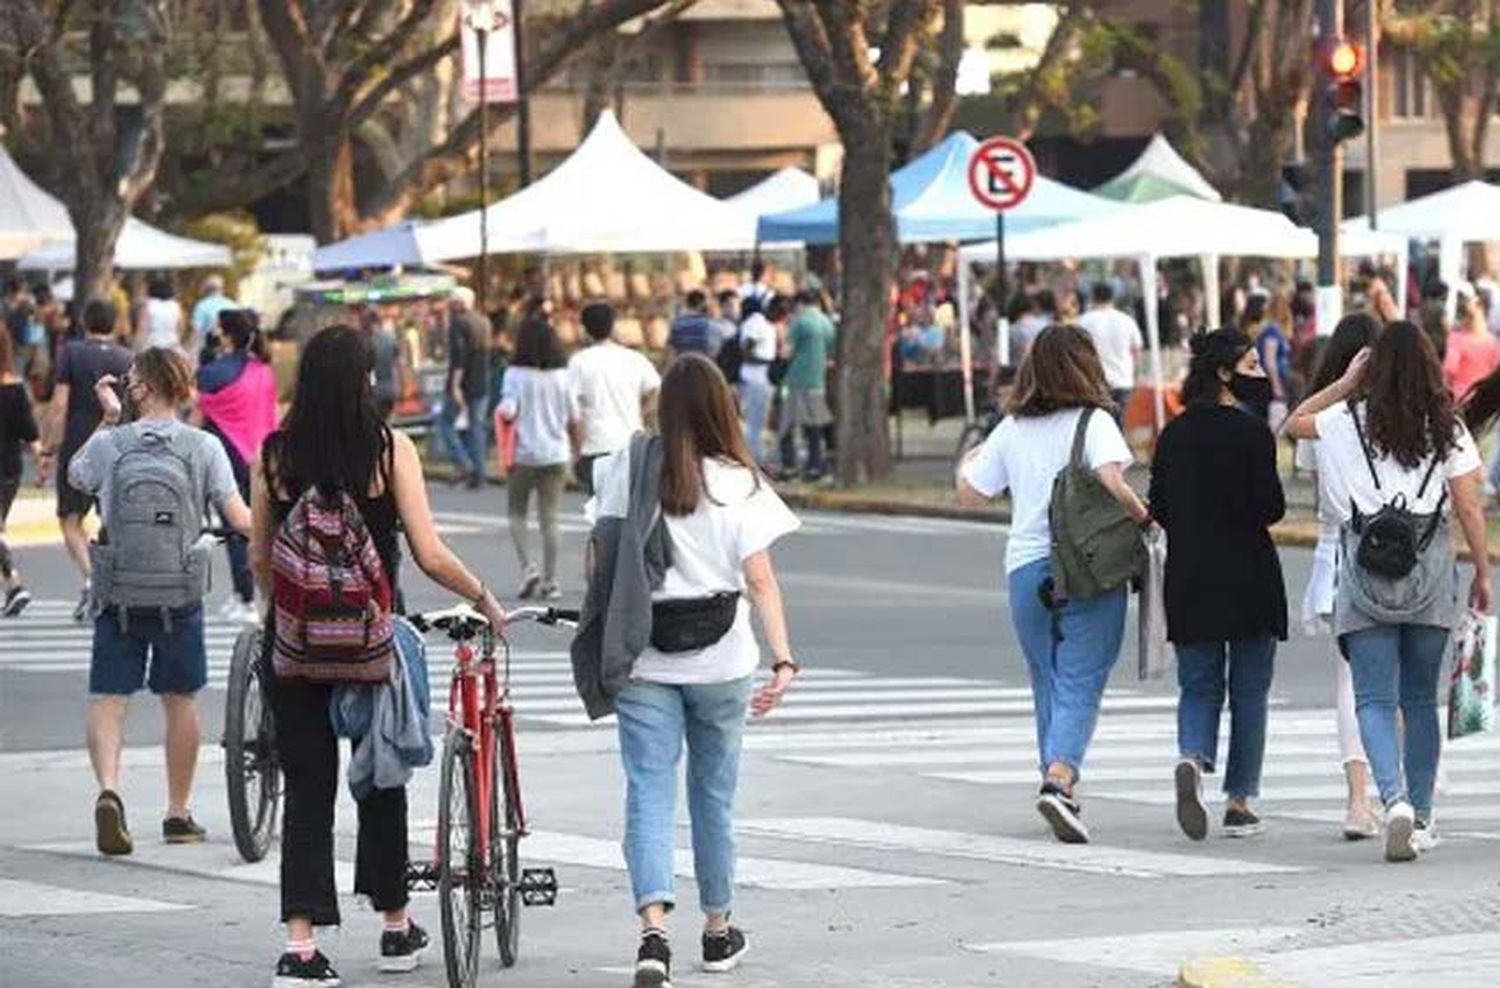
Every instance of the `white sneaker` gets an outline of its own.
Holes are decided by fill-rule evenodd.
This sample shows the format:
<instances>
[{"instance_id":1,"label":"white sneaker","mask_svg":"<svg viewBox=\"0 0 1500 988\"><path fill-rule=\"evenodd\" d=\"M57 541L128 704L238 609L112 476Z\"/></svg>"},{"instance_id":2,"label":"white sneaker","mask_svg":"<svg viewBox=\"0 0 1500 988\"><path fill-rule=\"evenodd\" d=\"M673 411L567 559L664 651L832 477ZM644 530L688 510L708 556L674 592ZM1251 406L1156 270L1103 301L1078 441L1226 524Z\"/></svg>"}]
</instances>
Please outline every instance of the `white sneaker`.
<instances>
[{"instance_id":1,"label":"white sneaker","mask_svg":"<svg viewBox=\"0 0 1500 988\"><path fill-rule=\"evenodd\" d=\"M240 624L254 624L258 622L259 616L254 605L242 601L237 598L233 598L220 609L221 616L227 623Z\"/></svg>"},{"instance_id":2,"label":"white sneaker","mask_svg":"<svg viewBox=\"0 0 1500 988\"><path fill-rule=\"evenodd\" d=\"M1414 860L1418 854L1413 842L1413 836L1415 829L1415 819L1413 810L1410 804L1403 800L1395 803L1387 809L1385 817L1385 857L1388 862L1404 862Z\"/></svg>"},{"instance_id":3,"label":"white sneaker","mask_svg":"<svg viewBox=\"0 0 1500 988\"><path fill-rule=\"evenodd\" d=\"M1418 854L1425 854L1437 848L1441 843L1441 839L1435 831L1435 817L1430 813L1428 819L1416 823L1411 841L1413 847Z\"/></svg>"},{"instance_id":4,"label":"white sneaker","mask_svg":"<svg viewBox=\"0 0 1500 988\"><path fill-rule=\"evenodd\" d=\"M1351 807L1346 814L1342 832L1345 839L1351 841L1371 839L1379 836L1381 828L1378 816L1368 804L1361 802Z\"/></svg>"}]
</instances>

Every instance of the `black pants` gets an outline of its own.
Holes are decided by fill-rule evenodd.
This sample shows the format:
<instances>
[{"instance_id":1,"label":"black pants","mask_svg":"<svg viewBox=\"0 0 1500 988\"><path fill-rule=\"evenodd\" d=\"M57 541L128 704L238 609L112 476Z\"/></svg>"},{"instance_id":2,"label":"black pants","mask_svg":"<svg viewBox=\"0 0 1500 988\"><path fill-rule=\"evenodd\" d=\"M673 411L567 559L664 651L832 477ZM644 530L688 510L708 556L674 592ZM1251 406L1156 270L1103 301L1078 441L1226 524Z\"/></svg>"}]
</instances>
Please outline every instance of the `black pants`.
<instances>
[{"instance_id":1,"label":"black pants","mask_svg":"<svg viewBox=\"0 0 1500 988\"><path fill-rule=\"evenodd\" d=\"M0 578L7 580L11 578L13 570L12 556L4 537L6 521L20 486L21 480L19 476L10 478L0 475Z\"/></svg>"},{"instance_id":2,"label":"black pants","mask_svg":"<svg viewBox=\"0 0 1500 988\"><path fill-rule=\"evenodd\" d=\"M805 473L811 476L821 476L824 468L823 446L826 434L826 427L802 426L801 429L807 449ZM780 438L781 458L784 471L795 471L797 467L797 447L794 428L788 428Z\"/></svg>"},{"instance_id":3,"label":"black pants","mask_svg":"<svg viewBox=\"0 0 1500 988\"><path fill-rule=\"evenodd\" d=\"M329 716L330 686L280 680L270 677L271 702L284 781L284 813L281 842L281 919L307 918L316 926L339 925L340 918L334 874L334 806L341 780L338 745ZM368 897L376 910L384 912L404 908L408 901L406 873L408 859L407 798L404 788L376 790L359 803L354 892Z\"/></svg>"}]
</instances>

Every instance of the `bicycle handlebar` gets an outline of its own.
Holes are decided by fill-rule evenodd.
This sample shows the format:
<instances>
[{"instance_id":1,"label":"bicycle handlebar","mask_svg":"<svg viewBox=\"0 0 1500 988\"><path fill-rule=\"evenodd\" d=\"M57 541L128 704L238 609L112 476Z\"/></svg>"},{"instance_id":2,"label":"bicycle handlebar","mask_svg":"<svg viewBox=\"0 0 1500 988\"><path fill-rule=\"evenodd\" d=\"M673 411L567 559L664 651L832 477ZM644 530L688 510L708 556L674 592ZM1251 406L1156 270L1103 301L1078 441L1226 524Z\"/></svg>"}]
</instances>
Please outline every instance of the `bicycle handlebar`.
<instances>
[{"instance_id":1,"label":"bicycle handlebar","mask_svg":"<svg viewBox=\"0 0 1500 988\"><path fill-rule=\"evenodd\" d=\"M424 633L434 630L447 632L453 637L461 639L471 638L489 629L489 621L469 604L460 604L446 609L407 615L407 619L419 631ZM550 626L576 627L579 621L579 611L549 607L523 607L508 613L507 624L532 622Z\"/></svg>"}]
</instances>

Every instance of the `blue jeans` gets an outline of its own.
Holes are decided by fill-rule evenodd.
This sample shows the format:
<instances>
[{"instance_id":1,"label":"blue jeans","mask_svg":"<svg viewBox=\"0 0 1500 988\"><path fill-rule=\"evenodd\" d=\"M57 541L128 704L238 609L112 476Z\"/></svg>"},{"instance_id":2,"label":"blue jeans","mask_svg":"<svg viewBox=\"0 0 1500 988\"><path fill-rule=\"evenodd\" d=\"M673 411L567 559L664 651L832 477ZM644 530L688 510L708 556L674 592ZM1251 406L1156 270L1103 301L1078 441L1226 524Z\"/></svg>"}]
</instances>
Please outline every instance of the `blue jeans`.
<instances>
[{"instance_id":1,"label":"blue jeans","mask_svg":"<svg viewBox=\"0 0 1500 988\"><path fill-rule=\"evenodd\" d=\"M674 904L675 816L678 769L685 737L688 751L687 784L695 871L702 911L726 915L732 907L735 851L732 820L742 736L753 677L711 684L676 686L634 680L615 699L622 761L627 779L626 819L623 846L637 911L658 903L670 909Z\"/></svg>"},{"instance_id":2,"label":"blue jeans","mask_svg":"<svg viewBox=\"0 0 1500 988\"><path fill-rule=\"evenodd\" d=\"M764 450L763 439L773 397L774 390L768 381L746 378L739 386L746 440L752 456L758 464L764 460Z\"/></svg>"},{"instance_id":3,"label":"blue jeans","mask_svg":"<svg viewBox=\"0 0 1500 988\"><path fill-rule=\"evenodd\" d=\"M1180 694L1178 712L1178 744L1181 757L1198 759L1206 772L1213 773L1217 756L1220 717L1226 694L1226 666L1231 725L1228 761L1223 784L1224 793L1232 799L1258 797L1266 741L1269 691L1272 681L1276 640L1270 633L1264 633L1254 637L1231 641L1211 641L1176 645Z\"/></svg>"},{"instance_id":4,"label":"blue jeans","mask_svg":"<svg viewBox=\"0 0 1500 988\"><path fill-rule=\"evenodd\" d=\"M1119 657L1125 624L1126 591L1123 587L1092 600L1060 602L1056 616L1039 598L1040 587L1051 575L1049 560L1040 560L1021 567L1009 575L1010 605L1014 629L1026 659L1033 692L1041 772L1053 763L1067 764L1077 776L1097 721L1101 700L1112 668ZM1061 632L1061 642L1054 636L1054 616Z\"/></svg>"},{"instance_id":5,"label":"blue jeans","mask_svg":"<svg viewBox=\"0 0 1500 988\"><path fill-rule=\"evenodd\" d=\"M1418 819L1429 819L1441 745L1437 700L1440 675L1451 632L1439 627L1404 624L1388 625L1347 634L1340 639L1352 674L1361 738L1383 803L1387 806L1404 799L1410 802ZM1398 703L1405 724L1398 728L1397 713ZM1404 729L1404 756L1401 748Z\"/></svg>"},{"instance_id":6,"label":"blue jeans","mask_svg":"<svg viewBox=\"0 0 1500 988\"><path fill-rule=\"evenodd\" d=\"M468 427L465 435L466 443L461 441L455 425L462 409L451 397L445 397L437 423L437 437L446 454L459 469L471 477L483 477L487 456L487 412L489 404L488 397L482 397L465 403L468 415Z\"/></svg>"}]
</instances>

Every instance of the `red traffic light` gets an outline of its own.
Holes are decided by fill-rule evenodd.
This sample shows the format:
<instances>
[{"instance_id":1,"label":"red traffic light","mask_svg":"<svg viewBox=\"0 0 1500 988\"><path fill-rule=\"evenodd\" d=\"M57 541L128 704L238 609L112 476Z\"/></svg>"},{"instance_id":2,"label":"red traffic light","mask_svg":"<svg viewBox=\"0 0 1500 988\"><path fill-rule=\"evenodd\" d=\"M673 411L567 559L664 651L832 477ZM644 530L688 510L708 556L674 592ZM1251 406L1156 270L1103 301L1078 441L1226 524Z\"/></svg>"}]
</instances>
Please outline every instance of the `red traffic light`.
<instances>
[{"instance_id":1,"label":"red traffic light","mask_svg":"<svg viewBox=\"0 0 1500 988\"><path fill-rule=\"evenodd\" d=\"M1361 45L1342 38L1335 38L1326 46L1324 58L1325 68L1329 76L1336 80L1344 80L1354 78L1360 74L1364 66L1365 53Z\"/></svg>"}]
</instances>

